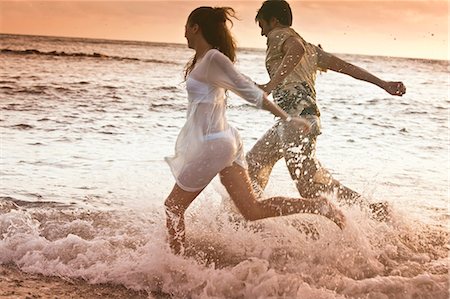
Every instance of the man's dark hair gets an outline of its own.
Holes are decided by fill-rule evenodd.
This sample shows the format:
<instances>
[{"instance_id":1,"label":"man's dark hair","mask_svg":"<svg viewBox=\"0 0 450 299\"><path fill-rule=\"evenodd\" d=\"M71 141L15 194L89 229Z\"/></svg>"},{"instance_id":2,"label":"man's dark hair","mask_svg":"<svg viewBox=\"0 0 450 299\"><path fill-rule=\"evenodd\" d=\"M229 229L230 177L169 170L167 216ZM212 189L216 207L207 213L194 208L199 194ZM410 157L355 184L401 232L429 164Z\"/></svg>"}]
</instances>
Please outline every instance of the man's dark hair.
<instances>
[{"instance_id":1,"label":"man's dark hair","mask_svg":"<svg viewBox=\"0 0 450 299\"><path fill-rule=\"evenodd\" d=\"M262 20L269 22L272 17L277 19L283 25L288 26L292 26L292 12L290 6L286 1L282 0L268 0L262 3L261 9L259 9L255 18L255 21Z\"/></svg>"}]
</instances>

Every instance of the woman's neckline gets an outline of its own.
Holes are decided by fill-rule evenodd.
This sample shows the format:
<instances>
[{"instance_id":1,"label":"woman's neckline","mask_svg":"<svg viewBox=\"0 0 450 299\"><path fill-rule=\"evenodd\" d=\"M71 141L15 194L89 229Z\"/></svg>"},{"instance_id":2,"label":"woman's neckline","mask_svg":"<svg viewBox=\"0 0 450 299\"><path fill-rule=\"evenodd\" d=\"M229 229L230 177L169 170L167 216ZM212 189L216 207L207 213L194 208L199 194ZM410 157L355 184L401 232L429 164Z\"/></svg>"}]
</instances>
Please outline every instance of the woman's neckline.
<instances>
[{"instance_id":1,"label":"woman's neckline","mask_svg":"<svg viewBox=\"0 0 450 299\"><path fill-rule=\"evenodd\" d=\"M208 49L204 52L202 56L196 58L197 62L200 62L207 54L209 52L215 48L210 48Z\"/></svg>"}]
</instances>

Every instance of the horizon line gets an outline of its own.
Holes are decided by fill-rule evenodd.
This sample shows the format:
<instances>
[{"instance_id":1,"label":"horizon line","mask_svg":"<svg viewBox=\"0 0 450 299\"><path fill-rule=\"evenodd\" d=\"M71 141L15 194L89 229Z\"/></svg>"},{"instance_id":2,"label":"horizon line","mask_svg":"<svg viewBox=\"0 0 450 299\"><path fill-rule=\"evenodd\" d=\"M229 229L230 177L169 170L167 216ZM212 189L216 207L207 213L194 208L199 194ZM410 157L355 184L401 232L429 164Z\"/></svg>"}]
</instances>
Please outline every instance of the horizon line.
<instances>
[{"instance_id":1,"label":"horizon line","mask_svg":"<svg viewBox=\"0 0 450 299\"><path fill-rule=\"evenodd\" d=\"M0 36L3 35L22 36L56 38L77 39L96 40L118 42L145 43L152 44L162 44L180 46L187 46L185 43L171 42L151 41L147 40L136 40L116 39L97 37L66 36L62 36L39 34L10 33L0 32ZM331 54L342 55L368 56L375 57L390 58L409 59L414 60L437 61L443 61L450 62L450 59L440 58L411 57L403 56L378 55L368 54L352 53L348 53L330 52ZM238 45L237 49L246 50L252 50L265 51L265 48L251 47L239 47Z\"/></svg>"}]
</instances>

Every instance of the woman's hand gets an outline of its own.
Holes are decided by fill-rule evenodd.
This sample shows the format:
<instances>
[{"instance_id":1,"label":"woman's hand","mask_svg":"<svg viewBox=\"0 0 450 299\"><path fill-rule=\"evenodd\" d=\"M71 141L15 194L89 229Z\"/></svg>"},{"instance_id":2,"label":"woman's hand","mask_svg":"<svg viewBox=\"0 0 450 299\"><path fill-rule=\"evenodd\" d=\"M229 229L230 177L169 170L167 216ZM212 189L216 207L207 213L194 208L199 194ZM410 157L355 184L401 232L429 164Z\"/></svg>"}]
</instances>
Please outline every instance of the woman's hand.
<instances>
[{"instance_id":1,"label":"woman's hand","mask_svg":"<svg viewBox=\"0 0 450 299\"><path fill-rule=\"evenodd\" d=\"M265 84L257 84L257 86L261 89L268 95L270 94L272 90L270 89L269 84L269 83Z\"/></svg>"},{"instance_id":2,"label":"woman's hand","mask_svg":"<svg viewBox=\"0 0 450 299\"><path fill-rule=\"evenodd\" d=\"M267 96L264 92L261 108L270 111L274 116L278 117L285 122L286 125L292 126L297 129L302 133L306 134L310 132L311 128L310 122L306 119L302 117L292 117L279 106L275 103L268 100Z\"/></svg>"},{"instance_id":3,"label":"woman's hand","mask_svg":"<svg viewBox=\"0 0 450 299\"><path fill-rule=\"evenodd\" d=\"M289 118L284 121L300 130L301 132L306 134L310 132L311 127L310 123L305 118L299 117L287 117Z\"/></svg>"}]
</instances>

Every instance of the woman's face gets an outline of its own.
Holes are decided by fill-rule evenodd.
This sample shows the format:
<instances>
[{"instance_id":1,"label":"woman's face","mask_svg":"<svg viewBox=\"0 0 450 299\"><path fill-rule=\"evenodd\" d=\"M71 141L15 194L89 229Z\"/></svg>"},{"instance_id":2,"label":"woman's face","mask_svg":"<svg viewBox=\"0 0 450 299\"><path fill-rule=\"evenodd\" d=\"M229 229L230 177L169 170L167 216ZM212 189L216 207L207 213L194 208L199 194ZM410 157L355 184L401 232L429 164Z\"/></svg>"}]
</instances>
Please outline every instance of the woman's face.
<instances>
[{"instance_id":1,"label":"woman's face","mask_svg":"<svg viewBox=\"0 0 450 299\"><path fill-rule=\"evenodd\" d=\"M193 49L195 45L195 37L198 30L198 25L196 24L192 25L187 22L185 26L185 38L187 39L187 43L189 48Z\"/></svg>"}]
</instances>

